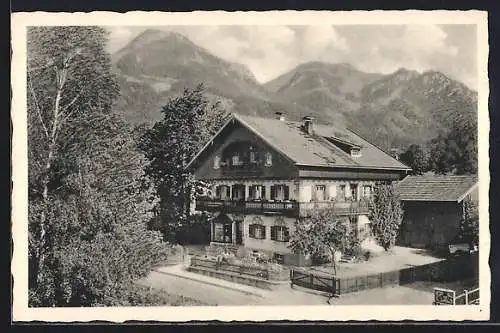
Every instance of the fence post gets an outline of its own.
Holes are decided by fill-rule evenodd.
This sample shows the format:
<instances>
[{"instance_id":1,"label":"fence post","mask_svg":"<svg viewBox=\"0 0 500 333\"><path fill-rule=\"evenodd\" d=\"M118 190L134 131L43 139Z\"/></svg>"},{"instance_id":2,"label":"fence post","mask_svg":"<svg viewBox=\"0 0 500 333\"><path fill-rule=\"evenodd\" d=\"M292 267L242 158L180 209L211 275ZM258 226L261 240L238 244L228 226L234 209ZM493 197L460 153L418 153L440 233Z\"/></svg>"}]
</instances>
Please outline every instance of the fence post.
<instances>
[{"instance_id":1,"label":"fence post","mask_svg":"<svg viewBox=\"0 0 500 333\"><path fill-rule=\"evenodd\" d=\"M468 291L466 290L464 290L465 298L465 305L468 305L469 304L468 299Z\"/></svg>"},{"instance_id":2,"label":"fence post","mask_svg":"<svg viewBox=\"0 0 500 333\"><path fill-rule=\"evenodd\" d=\"M291 269L289 274L290 276L290 287L293 288L293 269Z\"/></svg>"},{"instance_id":3,"label":"fence post","mask_svg":"<svg viewBox=\"0 0 500 333\"><path fill-rule=\"evenodd\" d=\"M312 288L313 284L314 278L313 274L310 274L309 277L309 282Z\"/></svg>"}]
</instances>

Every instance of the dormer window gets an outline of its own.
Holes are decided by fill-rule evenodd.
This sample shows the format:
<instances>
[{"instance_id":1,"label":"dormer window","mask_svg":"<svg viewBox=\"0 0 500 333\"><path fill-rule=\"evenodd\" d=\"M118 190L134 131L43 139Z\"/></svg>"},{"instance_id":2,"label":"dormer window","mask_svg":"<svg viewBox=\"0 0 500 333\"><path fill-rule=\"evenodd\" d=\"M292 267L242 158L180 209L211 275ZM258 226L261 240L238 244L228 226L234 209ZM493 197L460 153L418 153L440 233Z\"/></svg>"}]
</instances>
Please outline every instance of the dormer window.
<instances>
[{"instance_id":1,"label":"dormer window","mask_svg":"<svg viewBox=\"0 0 500 333\"><path fill-rule=\"evenodd\" d=\"M361 156L361 150L358 148L351 148L350 153L351 156L353 157L357 157Z\"/></svg>"}]
</instances>

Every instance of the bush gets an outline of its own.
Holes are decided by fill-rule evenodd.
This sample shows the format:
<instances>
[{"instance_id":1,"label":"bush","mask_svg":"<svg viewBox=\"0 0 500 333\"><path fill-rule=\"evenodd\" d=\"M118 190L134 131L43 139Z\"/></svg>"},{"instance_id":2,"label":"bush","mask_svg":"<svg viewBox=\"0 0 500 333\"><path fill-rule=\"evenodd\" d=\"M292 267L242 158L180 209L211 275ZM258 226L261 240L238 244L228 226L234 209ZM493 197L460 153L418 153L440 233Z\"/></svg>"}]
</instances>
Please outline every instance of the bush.
<instances>
[{"instance_id":1,"label":"bush","mask_svg":"<svg viewBox=\"0 0 500 333\"><path fill-rule=\"evenodd\" d=\"M181 306L204 305L210 305L200 301L186 297L177 295L173 295L161 290L154 289L143 286L133 284L122 288L123 290L119 298L112 299L108 300L107 304L101 304L104 305L110 304L113 306Z\"/></svg>"}]
</instances>

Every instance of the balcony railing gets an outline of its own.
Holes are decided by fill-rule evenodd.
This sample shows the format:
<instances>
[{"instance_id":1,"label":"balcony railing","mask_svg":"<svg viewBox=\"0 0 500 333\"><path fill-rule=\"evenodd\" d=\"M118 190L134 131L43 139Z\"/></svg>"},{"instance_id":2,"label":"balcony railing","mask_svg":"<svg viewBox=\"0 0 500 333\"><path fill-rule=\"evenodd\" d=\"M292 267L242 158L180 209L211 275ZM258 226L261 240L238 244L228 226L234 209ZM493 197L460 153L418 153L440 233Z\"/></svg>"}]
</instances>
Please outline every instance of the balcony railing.
<instances>
[{"instance_id":1,"label":"balcony railing","mask_svg":"<svg viewBox=\"0 0 500 333\"><path fill-rule=\"evenodd\" d=\"M312 211L320 209L333 208L340 214L345 215L369 213L369 204L367 201L345 202L307 202L285 201L235 201L212 199L198 199L196 202L196 210L201 211L217 212L257 214L278 213L293 216L302 216L306 215Z\"/></svg>"}]
</instances>

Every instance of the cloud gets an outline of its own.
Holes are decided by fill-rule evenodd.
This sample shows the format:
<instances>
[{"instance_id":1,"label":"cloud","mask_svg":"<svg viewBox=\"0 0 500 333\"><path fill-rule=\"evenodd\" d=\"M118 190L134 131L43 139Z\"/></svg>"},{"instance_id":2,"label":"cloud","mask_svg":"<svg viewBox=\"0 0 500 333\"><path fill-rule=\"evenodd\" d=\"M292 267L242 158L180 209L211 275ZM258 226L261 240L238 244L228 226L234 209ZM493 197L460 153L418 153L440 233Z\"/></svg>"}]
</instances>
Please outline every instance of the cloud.
<instances>
[{"instance_id":1,"label":"cloud","mask_svg":"<svg viewBox=\"0 0 500 333\"><path fill-rule=\"evenodd\" d=\"M160 27L160 29L174 31L184 34L195 43L216 55L226 60L243 64L249 68L260 82L265 82L293 68L299 64L310 61L347 62L361 70L368 72L390 73L402 67L419 71L438 70L473 87L477 78L475 62L475 34L473 29L462 26L441 26L440 25L358 25L328 26L324 25L302 26L180 26ZM110 27L111 36L109 49L115 51L124 45L144 28L136 27Z\"/></svg>"}]
</instances>

